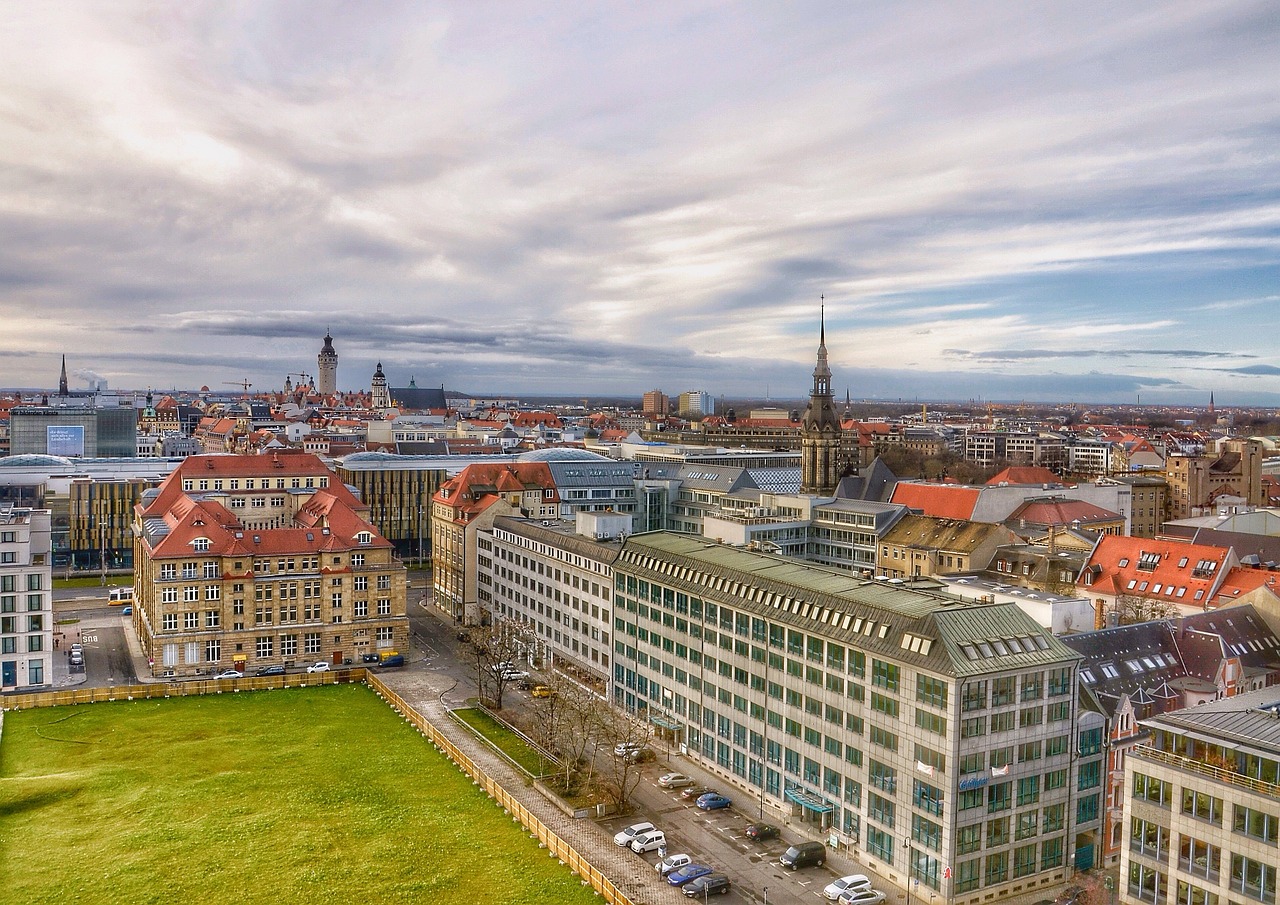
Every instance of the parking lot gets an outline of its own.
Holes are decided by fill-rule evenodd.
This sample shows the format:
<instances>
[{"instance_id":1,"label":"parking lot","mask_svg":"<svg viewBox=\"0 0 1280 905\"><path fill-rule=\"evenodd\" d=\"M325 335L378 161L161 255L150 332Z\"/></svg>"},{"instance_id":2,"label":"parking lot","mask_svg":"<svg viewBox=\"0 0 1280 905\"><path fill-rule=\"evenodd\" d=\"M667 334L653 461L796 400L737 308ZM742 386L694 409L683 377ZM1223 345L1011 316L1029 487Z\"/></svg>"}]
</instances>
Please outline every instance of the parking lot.
<instances>
[{"instance_id":1,"label":"parking lot","mask_svg":"<svg viewBox=\"0 0 1280 905\"><path fill-rule=\"evenodd\" d=\"M657 777L674 769L700 780L708 777L678 755L668 764L665 759L644 768L644 778L634 797L638 808L633 815L600 821L610 835L635 822L650 821L667 834L667 854L688 853L695 863L705 864L730 876L733 886L728 894L716 897L717 901L762 903L767 902L780 904L825 902L822 889L842 874L863 873L870 875L874 886L888 894L887 905L896 905L906 899L896 888L879 880L867 867L830 854L825 866L802 868L793 872L778 865L778 859L792 843L812 839L780 824L775 815L765 814L764 822L781 826L781 836L758 844L743 834L749 824L759 821L759 801L743 794L721 782L711 781L705 783L733 798L733 806L721 810L702 811L693 800L684 800L679 789L669 790L659 787ZM657 852L631 856L655 866L659 860Z\"/></svg>"}]
</instances>

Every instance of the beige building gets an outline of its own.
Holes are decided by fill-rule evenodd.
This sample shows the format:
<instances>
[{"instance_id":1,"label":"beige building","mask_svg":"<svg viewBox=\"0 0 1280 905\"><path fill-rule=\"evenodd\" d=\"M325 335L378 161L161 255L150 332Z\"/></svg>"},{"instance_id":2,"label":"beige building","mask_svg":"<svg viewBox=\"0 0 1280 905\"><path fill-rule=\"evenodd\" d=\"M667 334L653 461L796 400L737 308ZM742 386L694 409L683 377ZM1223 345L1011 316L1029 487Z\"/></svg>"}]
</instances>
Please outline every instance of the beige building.
<instances>
[{"instance_id":1,"label":"beige building","mask_svg":"<svg viewBox=\"0 0 1280 905\"><path fill-rule=\"evenodd\" d=\"M1017 534L1003 526L953 519L934 518L920 515L906 515L880 538L877 573L890 578L928 577L957 572L986 569L999 546L1018 542Z\"/></svg>"},{"instance_id":2,"label":"beige building","mask_svg":"<svg viewBox=\"0 0 1280 905\"><path fill-rule=\"evenodd\" d=\"M383 650L407 651L408 627L405 605L405 570L388 542L367 519L368 511L315 455L197 456L188 458L156 489L145 494L134 515L135 604L132 622L155 676L193 676L233 668L240 671L323 660L339 665Z\"/></svg>"},{"instance_id":3,"label":"beige building","mask_svg":"<svg viewBox=\"0 0 1280 905\"><path fill-rule=\"evenodd\" d=\"M1263 506L1268 503L1262 488L1263 447L1259 441L1246 439L1225 439L1217 442L1217 451L1202 456L1170 455L1166 461L1166 475L1170 489L1169 518L1179 519L1213 512L1216 498L1223 495L1242 498L1250 506Z\"/></svg>"},{"instance_id":4,"label":"beige building","mask_svg":"<svg viewBox=\"0 0 1280 905\"><path fill-rule=\"evenodd\" d=\"M1124 833L1119 893L1124 905L1229 905L1233 903L1276 903L1280 834L1280 712L1275 704L1280 695L1271 687L1143 720L1149 741L1132 749L1126 762Z\"/></svg>"}]
</instances>

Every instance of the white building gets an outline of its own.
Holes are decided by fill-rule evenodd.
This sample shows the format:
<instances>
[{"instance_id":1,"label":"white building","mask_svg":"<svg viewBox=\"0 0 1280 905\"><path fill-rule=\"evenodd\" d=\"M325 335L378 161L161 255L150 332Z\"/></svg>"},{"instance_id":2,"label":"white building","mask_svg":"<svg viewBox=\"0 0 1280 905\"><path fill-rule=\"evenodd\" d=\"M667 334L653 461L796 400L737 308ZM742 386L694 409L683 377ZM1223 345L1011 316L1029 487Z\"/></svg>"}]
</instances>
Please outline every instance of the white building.
<instances>
[{"instance_id":1,"label":"white building","mask_svg":"<svg viewBox=\"0 0 1280 905\"><path fill-rule=\"evenodd\" d=\"M0 686L7 690L51 685L53 634L50 514L48 510L12 508L0 511Z\"/></svg>"}]
</instances>

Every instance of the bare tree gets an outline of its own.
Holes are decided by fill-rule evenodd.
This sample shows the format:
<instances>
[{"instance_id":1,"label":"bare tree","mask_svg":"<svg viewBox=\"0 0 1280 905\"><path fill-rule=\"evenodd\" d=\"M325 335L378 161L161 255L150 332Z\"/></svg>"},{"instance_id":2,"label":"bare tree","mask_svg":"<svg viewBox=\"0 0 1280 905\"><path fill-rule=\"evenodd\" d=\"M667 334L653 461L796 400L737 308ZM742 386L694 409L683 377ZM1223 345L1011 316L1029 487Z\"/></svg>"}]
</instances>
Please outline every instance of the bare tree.
<instances>
[{"instance_id":1,"label":"bare tree","mask_svg":"<svg viewBox=\"0 0 1280 905\"><path fill-rule=\"evenodd\" d=\"M641 763L644 756L636 752L648 751L651 758L654 752L646 747L650 739L649 727L635 717L602 701L598 710L601 719L600 724L599 743L606 747L610 766L607 779L603 784L603 788L620 812L629 810L631 797L641 780Z\"/></svg>"},{"instance_id":2,"label":"bare tree","mask_svg":"<svg viewBox=\"0 0 1280 905\"><path fill-rule=\"evenodd\" d=\"M591 690L556 673L547 689L546 693L534 698L535 723L538 740L560 758L562 769L560 781L565 794L574 794L584 786L590 786L594 780L595 758L600 736L600 708L607 705Z\"/></svg>"},{"instance_id":3,"label":"bare tree","mask_svg":"<svg viewBox=\"0 0 1280 905\"><path fill-rule=\"evenodd\" d=\"M479 697L496 710L502 709L505 690L513 681L519 680L515 674L523 671L522 665L526 660L532 637L529 628L518 621L501 619L488 626L473 627L469 630L468 657L474 667Z\"/></svg>"},{"instance_id":4,"label":"bare tree","mask_svg":"<svg viewBox=\"0 0 1280 905\"><path fill-rule=\"evenodd\" d=\"M1114 607L1118 625L1134 624L1169 619L1176 615L1177 610L1174 604L1162 600L1122 594L1117 596Z\"/></svg>"}]
</instances>

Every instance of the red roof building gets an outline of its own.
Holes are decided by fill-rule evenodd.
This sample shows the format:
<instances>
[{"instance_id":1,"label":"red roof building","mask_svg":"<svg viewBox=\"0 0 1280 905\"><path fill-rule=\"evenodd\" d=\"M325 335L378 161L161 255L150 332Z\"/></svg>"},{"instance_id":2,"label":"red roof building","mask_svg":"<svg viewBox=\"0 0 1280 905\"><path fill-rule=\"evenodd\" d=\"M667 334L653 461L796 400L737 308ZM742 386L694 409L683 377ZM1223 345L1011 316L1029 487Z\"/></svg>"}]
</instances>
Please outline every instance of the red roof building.
<instances>
[{"instance_id":1,"label":"red roof building","mask_svg":"<svg viewBox=\"0 0 1280 905\"><path fill-rule=\"evenodd\" d=\"M1132 604L1138 608L1188 614L1213 608L1218 590L1229 572L1239 564L1232 548L1179 542L1175 540L1106 535L1101 537L1077 581L1078 591L1112 610Z\"/></svg>"},{"instance_id":2,"label":"red roof building","mask_svg":"<svg viewBox=\"0 0 1280 905\"><path fill-rule=\"evenodd\" d=\"M899 482L895 488L890 502L907 506L911 509L918 510L924 515L935 518L971 520L980 496L979 488L957 485Z\"/></svg>"}]
</instances>

